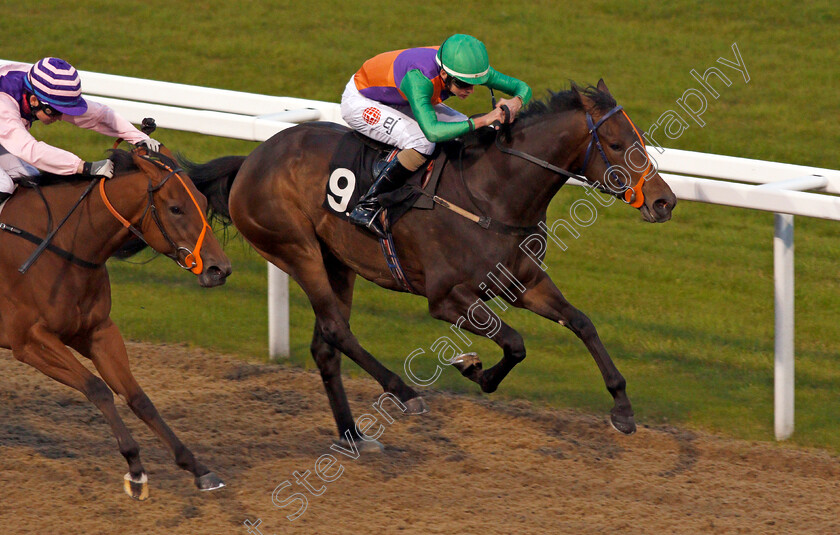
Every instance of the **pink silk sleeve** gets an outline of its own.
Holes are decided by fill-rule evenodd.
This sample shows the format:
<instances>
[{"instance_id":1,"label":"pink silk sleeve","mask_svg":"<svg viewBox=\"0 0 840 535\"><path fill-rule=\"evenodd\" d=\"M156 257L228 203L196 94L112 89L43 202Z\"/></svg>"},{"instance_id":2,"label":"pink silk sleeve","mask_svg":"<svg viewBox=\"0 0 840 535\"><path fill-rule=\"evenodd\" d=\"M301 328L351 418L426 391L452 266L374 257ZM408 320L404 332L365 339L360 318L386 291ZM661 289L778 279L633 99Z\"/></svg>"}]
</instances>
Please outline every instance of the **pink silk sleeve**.
<instances>
[{"instance_id":1,"label":"pink silk sleeve","mask_svg":"<svg viewBox=\"0 0 840 535\"><path fill-rule=\"evenodd\" d=\"M76 173L81 159L73 153L54 147L44 142L38 141L29 133L28 124L20 115L17 103L10 97L4 94L0 98L0 144L11 154L23 160L44 171L62 175L68 175Z\"/></svg>"},{"instance_id":2,"label":"pink silk sleeve","mask_svg":"<svg viewBox=\"0 0 840 535\"><path fill-rule=\"evenodd\" d=\"M134 127L128 120L118 115L112 108L87 99L88 109L84 114L77 116L62 116L62 120L83 128L92 130L114 138L120 137L131 143L135 144L150 137Z\"/></svg>"}]
</instances>

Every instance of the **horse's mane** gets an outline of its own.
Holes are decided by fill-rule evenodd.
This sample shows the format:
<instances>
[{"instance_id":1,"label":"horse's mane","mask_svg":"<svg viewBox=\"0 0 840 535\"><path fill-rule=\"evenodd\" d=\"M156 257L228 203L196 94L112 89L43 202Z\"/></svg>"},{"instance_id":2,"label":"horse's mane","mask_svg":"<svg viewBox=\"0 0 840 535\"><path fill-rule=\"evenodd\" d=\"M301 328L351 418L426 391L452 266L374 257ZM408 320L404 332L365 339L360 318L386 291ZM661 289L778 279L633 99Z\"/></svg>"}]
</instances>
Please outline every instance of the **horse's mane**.
<instances>
[{"instance_id":1,"label":"horse's mane","mask_svg":"<svg viewBox=\"0 0 840 535\"><path fill-rule=\"evenodd\" d=\"M603 112L607 112L616 106L616 101L608 92L600 90L592 85L582 88L572 81L570 88L556 92L549 90L546 98L541 100L537 99L532 100L517 116L516 120L512 126L513 132L536 122L549 115L574 110L584 110L584 104L581 98L581 94L592 100L596 110ZM486 147L495 141L496 133L487 127L463 136L463 142L465 146Z\"/></svg>"},{"instance_id":2,"label":"horse's mane","mask_svg":"<svg viewBox=\"0 0 840 535\"><path fill-rule=\"evenodd\" d=\"M550 114L573 110L584 110L584 105L580 96L583 95L592 100L597 110L603 112L609 111L616 106L616 101L608 92L600 90L596 87L591 85L581 89L575 82L571 82L572 88L558 92L548 91L548 97L544 100L532 100L526 108L520 112L517 118L516 125L523 126L532 122L537 118Z\"/></svg>"}]
</instances>

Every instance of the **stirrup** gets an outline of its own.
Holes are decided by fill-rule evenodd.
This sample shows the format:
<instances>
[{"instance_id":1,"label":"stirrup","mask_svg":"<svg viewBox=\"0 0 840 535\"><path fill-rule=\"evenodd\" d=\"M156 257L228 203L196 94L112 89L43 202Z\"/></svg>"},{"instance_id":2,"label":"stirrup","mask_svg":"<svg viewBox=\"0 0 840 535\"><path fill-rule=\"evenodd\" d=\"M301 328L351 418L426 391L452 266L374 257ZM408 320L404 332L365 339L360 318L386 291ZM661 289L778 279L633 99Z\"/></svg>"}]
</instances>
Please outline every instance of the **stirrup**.
<instances>
[{"instance_id":1,"label":"stirrup","mask_svg":"<svg viewBox=\"0 0 840 535\"><path fill-rule=\"evenodd\" d=\"M374 234L382 238L386 238L386 234L381 222L379 221L379 217L383 210L381 206L368 206L358 205L351 213L349 217L349 221L354 224L366 228Z\"/></svg>"},{"instance_id":2,"label":"stirrup","mask_svg":"<svg viewBox=\"0 0 840 535\"><path fill-rule=\"evenodd\" d=\"M381 221L380 215L382 214L384 208L380 207L375 211L373 216L370 220L366 226L373 234L382 239L387 239L387 233L384 228L384 225Z\"/></svg>"},{"instance_id":3,"label":"stirrup","mask_svg":"<svg viewBox=\"0 0 840 535\"><path fill-rule=\"evenodd\" d=\"M348 217L351 222L356 225L367 226L374 215L381 209L375 199L362 201L357 204L350 213Z\"/></svg>"}]
</instances>

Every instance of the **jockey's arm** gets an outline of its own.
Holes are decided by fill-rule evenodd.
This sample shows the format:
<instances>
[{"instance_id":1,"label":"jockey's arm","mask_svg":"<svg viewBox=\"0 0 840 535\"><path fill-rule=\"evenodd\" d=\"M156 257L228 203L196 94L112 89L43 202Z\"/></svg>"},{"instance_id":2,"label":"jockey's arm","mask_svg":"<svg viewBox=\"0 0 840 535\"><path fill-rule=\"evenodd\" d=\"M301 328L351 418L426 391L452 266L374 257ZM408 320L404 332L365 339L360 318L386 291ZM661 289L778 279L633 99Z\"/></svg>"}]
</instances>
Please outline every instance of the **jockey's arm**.
<instances>
[{"instance_id":1,"label":"jockey's arm","mask_svg":"<svg viewBox=\"0 0 840 535\"><path fill-rule=\"evenodd\" d=\"M510 110L514 113L511 120L515 117L516 113L530 101L532 94L531 88L523 82L515 78L500 73L491 67L489 79L484 85L495 90L499 90L513 97L512 99L502 99L497 104L497 108L504 104L515 107ZM518 97L521 102L517 103L512 101Z\"/></svg>"},{"instance_id":2,"label":"jockey's arm","mask_svg":"<svg viewBox=\"0 0 840 535\"><path fill-rule=\"evenodd\" d=\"M23 123L16 103L11 99L0 98L0 144L11 154L43 171L64 175L70 175L76 173L80 165L84 163L79 157L72 153L35 139Z\"/></svg>"},{"instance_id":3,"label":"jockey's arm","mask_svg":"<svg viewBox=\"0 0 840 535\"><path fill-rule=\"evenodd\" d=\"M463 135L474 129L475 125L471 120L455 122L447 122L439 121L431 102L434 91L433 83L418 70L412 70L407 73L400 84L400 90L406 97L413 113L423 133L428 140L435 143L452 139Z\"/></svg>"},{"instance_id":4,"label":"jockey's arm","mask_svg":"<svg viewBox=\"0 0 840 535\"><path fill-rule=\"evenodd\" d=\"M111 107L92 101L88 99L88 109L84 114L77 116L62 115L62 120L82 128L89 129L114 138L121 138L132 144L136 144L150 137L139 130L127 120L118 114Z\"/></svg>"}]
</instances>

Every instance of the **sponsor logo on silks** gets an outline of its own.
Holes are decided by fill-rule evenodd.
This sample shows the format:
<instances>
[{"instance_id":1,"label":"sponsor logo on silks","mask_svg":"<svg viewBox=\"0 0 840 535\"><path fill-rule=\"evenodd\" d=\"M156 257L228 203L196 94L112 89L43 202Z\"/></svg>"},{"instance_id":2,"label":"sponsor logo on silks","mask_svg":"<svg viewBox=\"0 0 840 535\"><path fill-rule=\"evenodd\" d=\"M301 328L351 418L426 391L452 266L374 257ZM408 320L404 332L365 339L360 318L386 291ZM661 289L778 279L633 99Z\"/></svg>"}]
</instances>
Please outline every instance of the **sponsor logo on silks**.
<instances>
[{"instance_id":1,"label":"sponsor logo on silks","mask_svg":"<svg viewBox=\"0 0 840 535\"><path fill-rule=\"evenodd\" d=\"M381 117L381 113L379 109L375 107L367 107L363 112L363 118L365 122L371 125L376 125L380 121Z\"/></svg>"},{"instance_id":2,"label":"sponsor logo on silks","mask_svg":"<svg viewBox=\"0 0 840 535\"><path fill-rule=\"evenodd\" d=\"M383 129L390 135L392 135L394 127L400 119L400 118L387 117L383 124Z\"/></svg>"}]
</instances>

